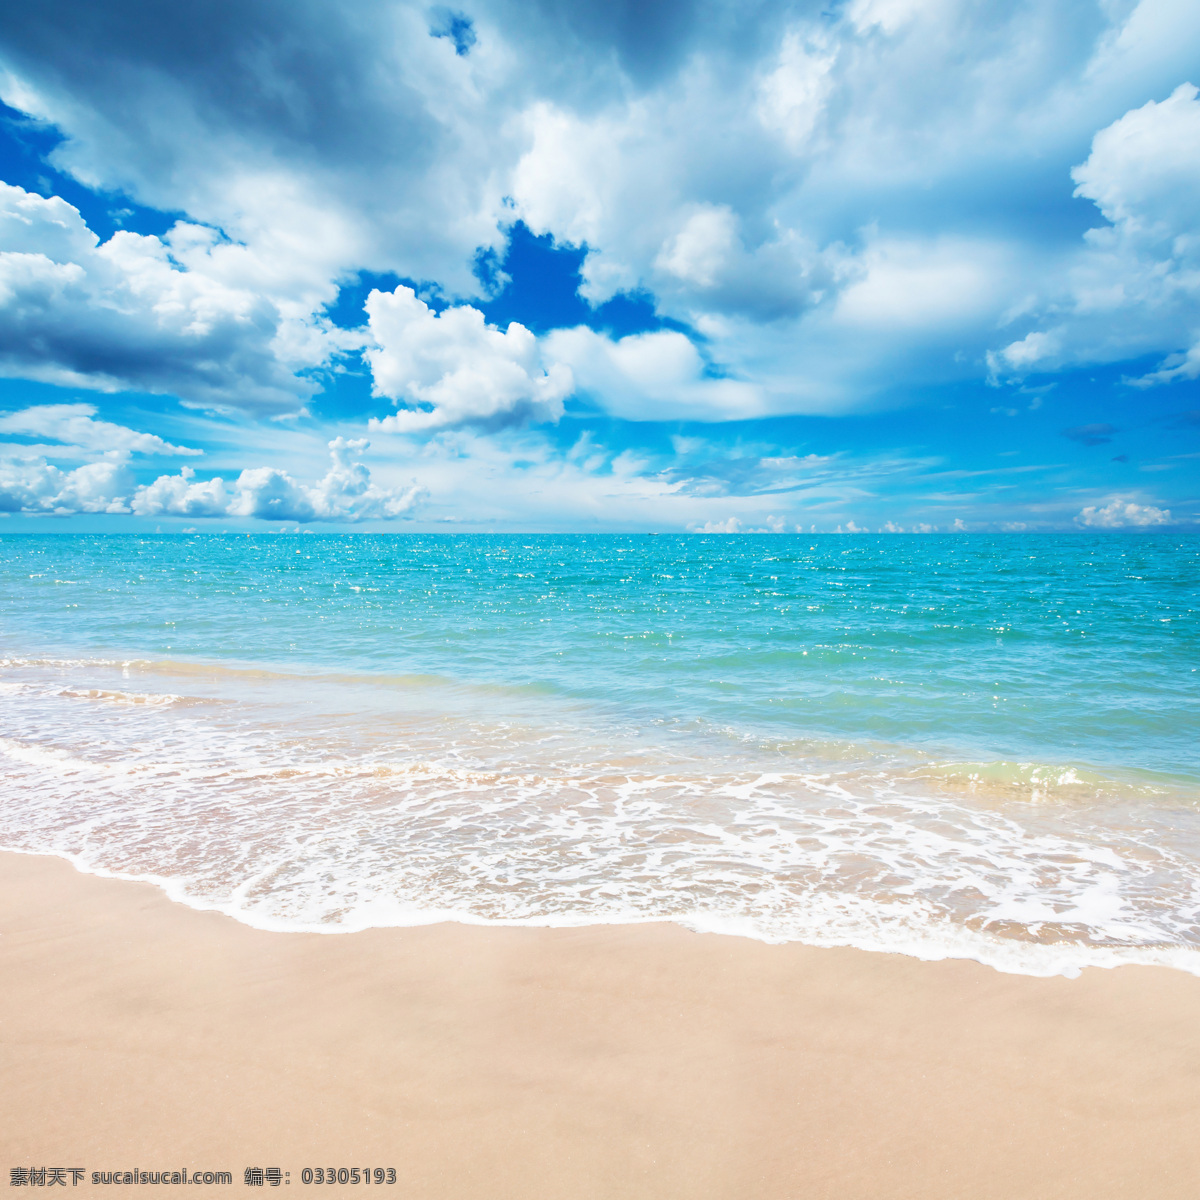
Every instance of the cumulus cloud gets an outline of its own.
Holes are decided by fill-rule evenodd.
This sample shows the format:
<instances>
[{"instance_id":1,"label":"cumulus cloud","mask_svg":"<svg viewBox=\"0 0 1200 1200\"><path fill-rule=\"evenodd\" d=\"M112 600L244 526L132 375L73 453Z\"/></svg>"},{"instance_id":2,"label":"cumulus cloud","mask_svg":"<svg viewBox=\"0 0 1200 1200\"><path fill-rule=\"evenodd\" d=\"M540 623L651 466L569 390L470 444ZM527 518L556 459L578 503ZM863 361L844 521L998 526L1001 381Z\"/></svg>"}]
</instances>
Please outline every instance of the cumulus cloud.
<instances>
[{"instance_id":1,"label":"cumulus cloud","mask_svg":"<svg viewBox=\"0 0 1200 1200\"><path fill-rule=\"evenodd\" d=\"M372 290L365 305L375 346L364 353L373 373L375 393L409 405L392 416L372 421L372 427L400 432L412 432L472 424L495 428L529 419L557 421L575 384L569 367L557 361L544 368L537 338L521 324L512 321L505 332L487 324L481 311L469 305L453 306L437 314L409 288L402 285L390 293Z\"/></svg>"},{"instance_id":2,"label":"cumulus cloud","mask_svg":"<svg viewBox=\"0 0 1200 1200\"><path fill-rule=\"evenodd\" d=\"M1130 382L1144 387L1200 375L1200 351L1195 314L1200 301L1200 209L1194 198L1200 194L1200 95L1195 85L1185 82L1163 100L1149 100L1096 132L1088 158L1072 170L1076 196L1093 201L1108 224L1091 230L1063 273L1064 290L1056 292L1048 287L1040 302L1045 324L989 355L993 376L1021 376L1032 370L1053 370L1072 363L1119 360L1142 354L1169 351L1158 369Z\"/></svg>"},{"instance_id":3,"label":"cumulus cloud","mask_svg":"<svg viewBox=\"0 0 1200 1200\"><path fill-rule=\"evenodd\" d=\"M1050 359L1057 353L1061 343L1061 330L1047 331L1036 330L998 350L988 351L989 381L995 383L1005 374L1021 376Z\"/></svg>"},{"instance_id":4,"label":"cumulus cloud","mask_svg":"<svg viewBox=\"0 0 1200 1200\"><path fill-rule=\"evenodd\" d=\"M126 513L130 510L125 498L132 484L132 478L125 464L118 461L104 461L84 465L66 472L41 459L15 460L0 460L0 512L9 513L21 512L66 515L77 513Z\"/></svg>"},{"instance_id":5,"label":"cumulus cloud","mask_svg":"<svg viewBox=\"0 0 1200 1200\"><path fill-rule=\"evenodd\" d=\"M67 516L79 513L131 513L139 516L236 517L303 522L322 521L347 523L408 517L429 494L421 484L389 489L376 484L360 458L370 444L364 439L335 438L328 445L332 463L326 475L307 485L279 467L259 467L243 470L232 482L217 476L201 480L190 465L139 486L128 461L131 453L194 453L149 436L139 444L137 432L115 426L125 437L125 445L96 461L65 470L30 452L0 459L0 512ZM25 424L39 431L50 423L45 412L35 409ZM68 423L86 418L77 413L59 418ZM13 424L20 425L23 414L15 414ZM79 447L57 448L62 453ZM90 406L55 406L86 409Z\"/></svg>"},{"instance_id":6,"label":"cumulus cloud","mask_svg":"<svg viewBox=\"0 0 1200 1200\"><path fill-rule=\"evenodd\" d=\"M714 208L704 208L690 215L681 228L663 247L656 260L656 266L681 281L702 289L712 288L735 250L738 240L736 219L728 205Z\"/></svg>"},{"instance_id":7,"label":"cumulus cloud","mask_svg":"<svg viewBox=\"0 0 1200 1200\"><path fill-rule=\"evenodd\" d=\"M741 521L735 517L729 517L722 521L708 521L703 524L689 527L692 532L711 534L733 534L740 533L742 528Z\"/></svg>"},{"instance_id":8,"label":"cumulus cloud","mask_svg":"<svg viewBox=\"0 0 1200 1200\"><path fill-rule=\"evenodd\" d=\"M839 249L823 254L797 230L776 231L776 236L748 248L739 217L726 205L700 207L680 216L678 227L665 238L653 263L650 279L665 308L685 313L693 321L702 320L705 313L736 314L758 321L797 317L823 300L834 282L843 256Z\"/></svg>"},{"instance_id":9,"label":"cumulus cloud","mask_svg":"<svg viewBox=\"0 0 1200 1200\"><path fill-rule=\"evenodd\" d=\"M1183 231L1193 231L1200 223L1195 201L1200 178L1200 107L1196 85L1183 83L1161 102L1149 101L1097 133L1088 160L1072 171L1077 194L1093 201L1112 225L1121 227L1126 236L1136 235L1159 244L1171 241Z\"/></svg>"},{"instance_id":10,"label":"cumulus cloud","mask_svg":"<svg viewBox=\"0 0 1200 1200\"><path fill-rule=\"evenodd\" d=\"M161 476L152 483L137 489L129 506L139 516L176 515L194 517L246 517L275 521L356 523L369 520L390 520L409 515L429 493L420 485L385 490L372 482L368 468L357 459L370 446L367 440L338 438L329 443L332 462L329 472L312 486L301 483L279 468L263 467L245 470L230 484L218 477L197 481L191 468L185 466L177 476Z\"/></svg>"},{"instance_id":11,"label":"cumulus cloud","mask_svg":"<svg viewBox=\"0 0 1200 1200\"><path fill-rule=\"evenodd\" d=\"M179 225L165 240L120 230L102 244L74 207L57 197L46 198L0 182L0 374L107 391L127 389L169 393L198 404L235 406L268 411L295 408L316 389L312 382L297 377L294 370L322 362L338 347L316 326L290 330L277 305L257 288L231 286L203 269L205 253L214 249L214 232ZM181 265L179 257L191 259L191 268Z\"/></svg>"},{"instance_id":12,"label":"cumulus cloud","mask_svg":"<svg viewBox=\"0 0 1200 1200\"><path fill-rule=\"evenodd\" d=\"M664 331L632 335L616 340L585 327L552 331L545 339L545 355L568 366L580 389L587 392L608 412L628 420L643 421L671 419L727 420L759 416L769 410L761 388L745 381L712 377L694 343L680 332Z\"/></svg>"},{"instance_id":13,"label":"cumulus cloud","mask_svg":"<svg viewBox=\"0 0 1200 1200\"><path fill-rule=\"evenodd\" d=\"M94 405L78 403L36 406L0 415L0 434L49 439L48 443L8 443L8 454L0 459L0 512L49 513L62 516L78 512L129 513L127 498L134 488L134 478L128 466L129 457L197 455L202 451L169 443L157 436L96 418ZM93 458L97 460L67 470L46 461L47 457L62 460Z\"/></svg>"},{"instance_id":14,"label":"cumulus cloud","mask_svg":"<svg viewBox=\"0 0 1200 1200\"><path fill-rule=\"evenodd\" d=\"M138 488L133 500L133 511L140 515L171 515L205 517L221 516L227 513L232 496L223 479L215 477L205 481L196 481L194 468L184 466L178 475L159 476L153 483Z\"/></svg>"},{"instance_id":15,"label":"cumulus cloud","mask_svg":"<svg viewBox=\"0 0 1200 1200\"><path fill-rule=\"evenodd\" d=\"M1098 528L1133 528L1166 525L1172 522L1171 510L1142 504L1116 497L1103 507L1095 506L1085 506L1076 518L1076 523L1082 526Z\"/></svg>"}]
</instances>

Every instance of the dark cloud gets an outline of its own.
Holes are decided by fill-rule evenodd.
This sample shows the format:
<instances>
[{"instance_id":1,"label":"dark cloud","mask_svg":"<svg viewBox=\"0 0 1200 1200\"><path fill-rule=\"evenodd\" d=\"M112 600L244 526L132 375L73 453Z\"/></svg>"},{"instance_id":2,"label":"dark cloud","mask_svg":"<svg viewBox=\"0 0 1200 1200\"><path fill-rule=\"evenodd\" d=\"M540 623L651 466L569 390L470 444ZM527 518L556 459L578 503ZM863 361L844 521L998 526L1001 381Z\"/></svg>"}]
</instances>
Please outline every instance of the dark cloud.
<instances>
[{"instance_id":1,"label":"dark cloud","mask_svg":"<svg viewBox=\"0 0 1200 1200\"><path fill-rule=\"evenodd\" d=\"M1117 431L1116 427L1105 423L1093 423L1069 428L1062 430L1062 435L1070 440L1086 446L1095 446L1111 442L1113 434Z\"/></svg>"},{"instance_id":2,"label":"dark cloud","mask_svg":"<svg viewBox=\"0 0 1200 1200\"><path fill-rule=\"evenodd\" d=\"M101 6L82 0L46 0L6 11L2 51L11 64L37 84L65 93L144 142L146 155L172 155L163 133L164 107L198 117L204 126L270 135L271 149L341 167L399 159L413 169L432 156L442 128L397 69L397 49L411 28L402 17L417 10L379 0L361 0L352 6L324 0L202 0L182 5L113 0ZM539 71L529 77L529 92L566 91L584 96L596 75L609 76L613 60L635 84L651 86L679 67L699 42L723 52L742 41L750 51L778 34L780 21L790 9L820 10L817 2L786 6L775 1L734 7L716 0L575 0L539 0L534 4L492 0L471 14L439 6L420 20L434 36L448 38L462 57L476 44L481 17L515 33Z\"/></svg>"},{"instance_id":3,"label":"dark cloud","mask_svg":"<svg viewBox=\"0 0 1200 1200\"><path fill-rule=\"evenodd\" d=\"M384 71L377 31L386 25L386 7L370 0L351 6L305 0L284 4L263 0L204 0L186 5L148 4L143 0L113 0L101 7L81 0L48 0L8 12L3 37L5 57L39 86L67 93L130 135L130 146L142 141L146 155L176 157L163 116L172 109L212 129L234 126L244 135L270 134L273 149L341 164L368 154L402 154L409 159L429 153L437 126L396 73Z\"/></svg>"},{"instance_id":4,"label":"dark cloud","mask_svg":"<svg viewBox=\"0 0 1200 1200\"><path fill-rule=\"evenodd\" d=\"M679 69L693 52L701 49L711 61L753 59L777 43L785 22L804 17L818 17L824 7L822 0L750 0L736 5L725 0L533 0L491 0L485 7L504 28L517 28L544 53L547 75L557 78L558 85L583 95L594 77L612 63L638 88L653 88Z\"/></svg>"},{"instance_id":5,"label":"dark cloud","mask_svg":"<svg viewBox=\"0 0 1200 1200\"><path fill-rule=\"evenodd\" d=\"M636 81L643 84L652 83L677 64L692 45L702 6L699 0L653 0L649 4L635 0L585 0L565 3L561 0L540 0L535 6L522 5L527 11L532 6L540 16L544 34L565 49L569 46L578 54L585 47L601 48L614 53L623 68Z\"/></svg>"}]
</instances>

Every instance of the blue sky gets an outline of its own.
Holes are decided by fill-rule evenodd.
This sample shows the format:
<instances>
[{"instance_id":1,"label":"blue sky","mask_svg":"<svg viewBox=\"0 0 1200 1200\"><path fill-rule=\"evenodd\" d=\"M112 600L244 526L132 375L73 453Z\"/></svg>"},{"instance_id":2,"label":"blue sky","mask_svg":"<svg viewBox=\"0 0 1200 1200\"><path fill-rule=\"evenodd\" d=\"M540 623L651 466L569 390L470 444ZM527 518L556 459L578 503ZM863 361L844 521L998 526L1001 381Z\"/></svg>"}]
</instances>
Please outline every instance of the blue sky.
<instances>
[{"instance_id":1,"label":"blue sky","mask_svg":"<svg viewBox=\"0 0 1200 1200\"><path fill-rule=\"evenodd\" d=\"M0 529L356 528L374 530L969 530L1192 527L1200 514L1200 7L1181 0L850 0L844 3L572 2L462 4L202 2L178 11L133 0L47 0L7 20L0 54Z\"/></svg>"}]
</instances>

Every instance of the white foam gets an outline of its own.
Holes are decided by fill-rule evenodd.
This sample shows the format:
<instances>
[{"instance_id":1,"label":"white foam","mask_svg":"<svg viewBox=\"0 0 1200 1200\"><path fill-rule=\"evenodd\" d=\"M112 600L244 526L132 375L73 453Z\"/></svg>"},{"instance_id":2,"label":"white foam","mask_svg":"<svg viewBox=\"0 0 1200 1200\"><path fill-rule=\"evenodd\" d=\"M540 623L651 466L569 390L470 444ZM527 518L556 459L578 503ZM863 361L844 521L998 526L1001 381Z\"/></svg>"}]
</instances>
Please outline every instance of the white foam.
<instances>
[{"instance_id":1,"label":"white foam","mask_svg":"<svg viewBox=\"0 0 1200 1200\"><path fill-rule=\"evenodd\" d=\"M185 702L185 697L170 693L143 693L109 689L93 688L89 689L65 688L58 693L68 698L123 704L169 705Z\"/></svg>"},{"instance_id":2,"label":"white foam","mask_svg":"<svg viewBox=\"0 0 1200 1200\"><path fill-rule=\"evenodd\" d=\"M1156 788L1113 803L1111 780L1097 785L1072 767L964 763L945 769L882 762L868 753L831 763L707 738L649 743L611 728L573 725L554 713L539 727L517 719L489 723L447 710L379 712L351 693L300 693L285 683L215 682L204 696L127 691L105 676L120 666L25 663L0 691L6 805L0 812L0 845L63 856L85 871L155 882L175 900L267 929L333 932L451 920L481 924L572 925L670 920L706 932L904 953L927 959L966 957L1027 975L1075 974L1084 967L1153 962L1200 974L1200 847L1194 810L1156 802ZM1071 803L1026 803L1030 786L1067 789ZM971 789L973 777L992 781L981 794Z\"/></svg>"}]
</instances>

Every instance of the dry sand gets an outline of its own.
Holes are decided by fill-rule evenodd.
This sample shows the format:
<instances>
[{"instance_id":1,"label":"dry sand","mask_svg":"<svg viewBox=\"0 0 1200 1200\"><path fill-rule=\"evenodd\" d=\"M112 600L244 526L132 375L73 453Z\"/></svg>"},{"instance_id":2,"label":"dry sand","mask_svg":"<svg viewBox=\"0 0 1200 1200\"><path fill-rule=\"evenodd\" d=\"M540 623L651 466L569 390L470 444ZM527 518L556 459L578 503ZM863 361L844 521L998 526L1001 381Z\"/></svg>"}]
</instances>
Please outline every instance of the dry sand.
<instances>
[{"instance_id":1,"label":"dry sand","mask_svg":"<svg viewBox=\"0 0 1200 1200\"><path fill-rule=\"evenodd\" d=\"M761 944L658 925L542 930L440 926L336 936L266 933L171 903L155 887L83 876L60 860L0 854L0 1169L29 1165L115 1169L232 1170L235 1186L200 1189L217 1196L272 1194L242 1185L245 1166L278 1166L291 1173L285 1196L373 1194L363 1186L303 1187L303 1166L395 1166L399 1182L380 1197L557 1200L632 1198L1019 1200L1055 1197L1155 1200L1200 1196L1200 979L1161 968L1090 970L1077 980L1012 977L969 962L926 963L898 956ZM161 1197L193 1188L116 1188ZM114 1189L83 1183L89 1195L113 1195Z\"/></svg>"}]
</instances>

